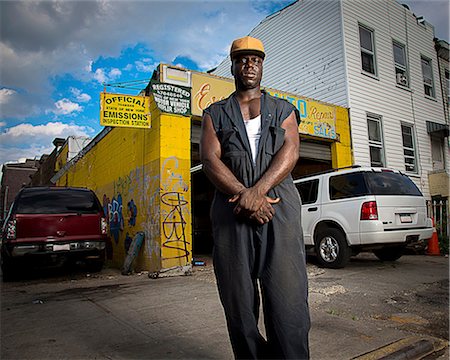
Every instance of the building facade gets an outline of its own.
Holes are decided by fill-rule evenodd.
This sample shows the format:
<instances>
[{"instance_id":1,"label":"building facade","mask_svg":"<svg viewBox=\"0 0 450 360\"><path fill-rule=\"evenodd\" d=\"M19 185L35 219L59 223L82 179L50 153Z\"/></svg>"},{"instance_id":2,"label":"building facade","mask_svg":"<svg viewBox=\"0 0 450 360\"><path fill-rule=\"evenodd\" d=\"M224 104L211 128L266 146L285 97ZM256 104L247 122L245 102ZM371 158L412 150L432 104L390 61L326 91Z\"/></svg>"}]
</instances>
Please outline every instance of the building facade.
<instances>
[{"instance_id":1,"label":"building facade","mask_svg":"<svg viewBox=\"0 0 450 360\"><path fill-rule=\"evenodd\" d=\"M21 188L30 184L32 176L39 170L39 160L32 159L28 159L22 163L15 163L3 164L2 171L0 198L0 219L5 220L11 205Z\"/></svg>"},{"instance_id":2,"label":"building facade","mask_svg":"<svg viewBox=\"0 0 450 360\"><path fill-rule=\"evenodd\" d=\"M209 219L209 210L214 189L199 168L199 143L202 111L211 103L228 96L234 91L234 82L213 75L162 65L141 95L149 98L151 119L151 128L106 127L75 157L68 157L68 142L60 148L56 160L56 172L51 181L60 186L82 186L94 190L102 203L108 219L111 241L109 256L110 264L116 267L122 266L131 242L138 232L145 233L143 246L133 266L135 270L145 270L159 274L189 271L193 255L210 253L212 246L211 227ZM310 144L303 147L300 171L351 165L352 161L348 109L272 89L266 89L269 93L295 103L304 122L298 133L302 142ZM309 158L321 153L324 158L314 161ZM170 79L172 70L174 81ZM304 167L305 161L310 167ZM185 78L185 82L178 80Z\"/></svg>"},{"instance_id":3,"label":"building facade","mask_svg":"<svg viewBox=\"0 0 450 360\"><path fill-rule=\"evenodd\" d=\"M349 108L354 164L389 167L401 170L409 175L429 200L431 196L429 176L438 169L447 181L447 195L450 160L448 142L448 117L444 115L443 97L440 88L439 64L434 42L434 27L414 14L406 7L392 0L371 1L345 0L327 1L301 0L266 18L249 35L262 39L267 55L264 65L263 85L317 99ZM226 58L212 73L230 78L230 60ZM440 163L436 154L442 154Z\"/></svg>"}]
</instances>

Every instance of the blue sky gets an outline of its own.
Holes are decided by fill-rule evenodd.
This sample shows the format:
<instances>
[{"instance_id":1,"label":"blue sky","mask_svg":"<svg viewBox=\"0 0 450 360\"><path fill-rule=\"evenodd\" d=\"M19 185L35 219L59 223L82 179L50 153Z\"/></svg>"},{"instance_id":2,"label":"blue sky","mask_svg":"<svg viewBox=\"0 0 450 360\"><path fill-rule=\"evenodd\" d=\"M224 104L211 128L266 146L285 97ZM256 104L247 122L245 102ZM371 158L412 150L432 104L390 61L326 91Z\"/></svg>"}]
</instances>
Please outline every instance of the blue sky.
<instances>
[{"instance_id":1,"label":"blue sky","mask_svg":"<svg viewBox=\"0 0 450 360\"><path fill-rule=\"evenodd\" d=\"M1 30L0 53L0 163L22 161L26 158L39 158L42 154L51 152L53 148L52 142L55 137L67 137L71 135L94 137L101 129L99 122L99 95L103 88L103 83L117 83L135 81L137 88L144 88L159 62L183 66L194 70L205 71L218 65L227 54L232 39L246 35L266 16L284 7L293 1L242 0L236 1L223 0L161 1L123 1L113 0L87 1L0 1ZM449 0L405 0L412 11L434 25L438 37L448 41ZM108 87L109 92L137 94L138 90L127 90L120 88Z\"/></svg>"}]
</instances>

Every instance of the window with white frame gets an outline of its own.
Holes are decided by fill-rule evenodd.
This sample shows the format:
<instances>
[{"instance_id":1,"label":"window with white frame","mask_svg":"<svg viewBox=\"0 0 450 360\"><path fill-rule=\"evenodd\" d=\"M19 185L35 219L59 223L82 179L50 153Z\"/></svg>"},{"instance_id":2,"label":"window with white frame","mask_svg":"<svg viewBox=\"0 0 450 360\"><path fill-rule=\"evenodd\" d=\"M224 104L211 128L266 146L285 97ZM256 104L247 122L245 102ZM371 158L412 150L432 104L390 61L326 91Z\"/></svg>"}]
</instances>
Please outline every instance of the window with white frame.
<instances>
[{"instance_id":1,"label":"window with white frame","mask_svg":"<svg viewBox=\"0 0 450 360\"><path fill-rule=\"evenodd\" d=\"M427 58L422 56L421 59L422 69L423 79L424 89L425 95L432 97L435 97L434 83L433 78L432 65L431 60Z\"/></svg>"},{"instance_id":2,"label":"window with white frame","mask_svg":"<svg viewBox=\"0 0 450 360\"><path fill-rule=\"evenodd\" d=\"M378 167L382 167L386 166L385 162L384 151L383 138L382 131L381 116L373 114L367 114L368 135L371 166Z\"/></svg>"},{"instance_id":3,"label":"window with white frame","mask_svg":"<svg viewBox=\"0 0 450 360\"><path fill-rule=\"evenodd\" d=\"M416 152L414 134L414 130L413 125L406 124L402 124L401 127L402 132L403 150L405 166L405 170L408 172L417 173L418 171L417 167Z\"/></svg>"},{"instance_id":4,"label":"window with white frame","mask_svg":"<svg viewBox=\"0 0 450 360\"><path fill-rule=\"evenodd\" d=\"M359 31L360 43L361 55L362 69L363 71L371 74L376 75L375 49L374 44L374 31L360 24L359 25Z\"/></svg>"},{"instance_id":5,"label":"window with white frame","mask_svg":"<svg viewBox=\"0 0 450 360\"><path fill-rule=\"evenodd\" d=\"M431 140L432 160L432 164L433 170L441 170L445 168L444 157L444 139L443 137L435 136L431 136Z\"/></svg>"},{"instance_id":6,"label":"window with white frame","mask_svg":"<svg viewBox=\"0 0 450 360\"><path fill-rule=\"evenodd\" d=\"M396 79L396 84L408 87L409 85L408 75L408 71L406 57L406 53L405 46L399 42L393 41L393 49L395 69Z\"/></svg>"}]
</instances>

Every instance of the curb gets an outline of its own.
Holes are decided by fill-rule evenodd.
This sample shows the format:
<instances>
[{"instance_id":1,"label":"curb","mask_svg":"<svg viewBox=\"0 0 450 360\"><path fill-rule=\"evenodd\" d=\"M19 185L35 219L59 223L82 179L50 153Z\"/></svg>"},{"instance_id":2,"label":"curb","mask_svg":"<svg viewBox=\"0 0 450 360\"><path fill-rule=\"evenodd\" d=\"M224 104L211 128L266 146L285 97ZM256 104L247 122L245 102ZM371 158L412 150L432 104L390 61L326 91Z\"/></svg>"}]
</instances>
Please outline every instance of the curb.
<instances>
[{"instance_id":1,"label":"curb","mask_svg":"<svg viewBox=\"0 0 450 360\"><path fill-rule=\"evenodd\" d=\"M449 346L448 341L442 339L431 337L409 337L407 338L401 339L359 356L352 358L352 360L417 360L422 359L426 356L443 350Z\"/></svg>"}]
</instances>

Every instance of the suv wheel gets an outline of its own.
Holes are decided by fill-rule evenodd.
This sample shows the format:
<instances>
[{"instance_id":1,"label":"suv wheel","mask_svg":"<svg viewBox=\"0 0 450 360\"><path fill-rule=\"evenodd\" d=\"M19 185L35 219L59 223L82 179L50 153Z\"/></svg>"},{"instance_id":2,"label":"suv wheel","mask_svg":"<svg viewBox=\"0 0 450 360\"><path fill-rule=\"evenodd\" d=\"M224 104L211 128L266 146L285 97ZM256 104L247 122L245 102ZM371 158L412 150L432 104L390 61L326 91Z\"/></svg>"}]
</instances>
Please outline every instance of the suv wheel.
<instances>
[{"instance_id":1,"label":"suv wheel","mask_svg":"<svg viewBox=\"0 0 450 360\"><path fill-rule=\"evenodd\" d=\"M385 247L380 249L374 250L373 253L382 261L394 261L398 259L402 256L404 252L405 246L401 245L399 246L389 247Z\"/></svg>"},{"instance_id":2,"label":"suv wheel","mask_svg":"<svg viewBox=\"0 0 450 360\"><path fill-rule=\"evenodd\" d=\"M341 268L346 265L350 258L351 250L347 243L345 236L339 229L329 228L321 231L316 238L315 248L319 264L324 267L331 268Z\"/></svg>"}]
</instances>

